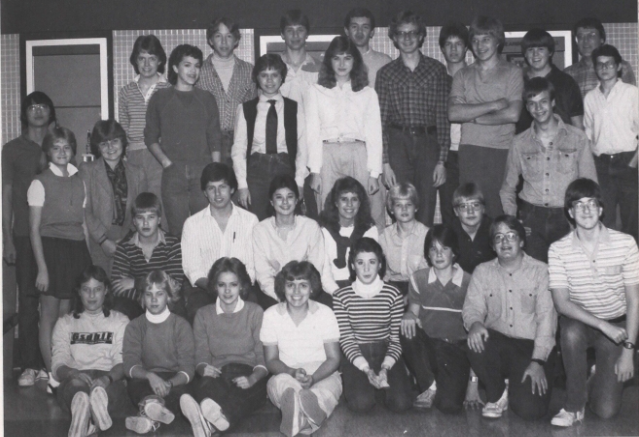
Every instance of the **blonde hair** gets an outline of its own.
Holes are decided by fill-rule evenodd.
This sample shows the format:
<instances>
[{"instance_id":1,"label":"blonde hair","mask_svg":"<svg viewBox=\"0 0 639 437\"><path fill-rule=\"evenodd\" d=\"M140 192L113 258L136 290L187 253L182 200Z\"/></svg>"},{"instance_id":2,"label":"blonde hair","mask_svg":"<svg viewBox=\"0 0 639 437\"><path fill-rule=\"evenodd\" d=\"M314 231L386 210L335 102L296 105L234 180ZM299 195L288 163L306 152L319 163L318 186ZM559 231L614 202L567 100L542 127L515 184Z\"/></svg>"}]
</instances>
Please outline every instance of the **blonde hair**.
<instances>
[{"instance_id":1,"label":"blonde hair","mask_svg":"<svg viewBox=\"0 0 639 437\"><path fill-rule=\"evenodd\" d=\"M179 301L181 297L180 294L180 288L174 279L170 277L168 273L161 269L157 269L148 273L141 282L138 287L138 290L140 294L140 304L142 308L146 310L144 299L145 292L151 289L154 285L163 290L167 293L168 297L167 306L172 310L175 303Z\"/></svg>"}]
</instances>

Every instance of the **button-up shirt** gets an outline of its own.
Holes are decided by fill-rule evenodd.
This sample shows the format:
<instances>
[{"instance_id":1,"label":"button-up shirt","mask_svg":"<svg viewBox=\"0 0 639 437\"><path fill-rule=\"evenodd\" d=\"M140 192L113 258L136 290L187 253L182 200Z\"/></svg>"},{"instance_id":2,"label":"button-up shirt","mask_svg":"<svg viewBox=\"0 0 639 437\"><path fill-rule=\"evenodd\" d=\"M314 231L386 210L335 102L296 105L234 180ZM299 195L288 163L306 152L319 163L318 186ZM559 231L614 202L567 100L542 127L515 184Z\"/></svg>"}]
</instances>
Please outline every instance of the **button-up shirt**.
<instances>
[{"instance_id":1,"label":"button-up shirt","mask_svg":"<svg viewBox=\"0 0 639 437\"><path fill-rule=\"evenodd\" d=\"M472 275L462 313L464 324L468 331L475 322L483 324L486 328L495 330L511 338L534 340L534 350L531 358L545 360L555 345L555 334L557 326L557 316L548 285L548 269L546 264L536 260L524 253L522 263L517 271L510 273L502 267L497 259L479 265Z\"/></svg>"},{"instance_id":2,"label":"button-up shirt","mask_svg":"<svg viewBox=\"0 0 639 437\"><path fill-rule=\"evenodd\" d=\"M318 84L311 86L308 91L305 104L307 128L308 164L311 172L319 174L323 161L323 141L344 138L355 139L366 143L367 157L367 168L371 177L376 178L382 173L382 131L379 104L376 92L371 87L366 87L356 92L352 90L350 80L341 86L336 85L332 88L327 88Z\"/></svg>"},{"instance_id":3,"label":"button-up shirt","mask_svg":"<svg viewBox=\"0 0 639 437\"><path fill-rule=\"evenodd\" d=\"M317 83L321 62L317 60L307 53L305 59L297 71L289 60L287 53L282 53L281 56L287 67L287 71L286 78L280 89L283 96L296 101L302 106L309 87L314 84Z\"/></svg>"},{"instance_id":4,"label":"button-up shirt","mask_svg":"<svg viewBox=\"0 0 639 437\"><path fill-rule=\"evenodd\" d=\"M585 113L584 121L585 131L592 144L592 150L595 155L606 154L614 154L624 152L631 152L637 150L637 146L639 131L639 90L636 86L627 84L618 79L606 98L599 86L588 93L584 99Z\"/></svg>"},{"instance_id":5,"label":"button-up shirt","mask_svg":"<svg viewBox=\"0 0 639 437\"><path fill-rule=\"evenodd\" d=\"M564 197L567 186L575 179L583 177L597 181L597 175L588 139L583 131L570 125L566 125L559 116L555 115L558 125L558 131L556 136L546 148L537 136L534 123L528 130L516 136L509 152L504 181L500 191L503 208L506 214L517 215L516 192L519 181L519 176L523 174L523 188L519 195L521 199L533 205L554 208L561 208L564 204Z\"/></svg>"},{"instance_id":6,"label":"button-up shirt","mask_svg":"<svg viewBox=\"0 0 639 437\"><path fill-rule=\"evenodd\" d=\"M424 257L424 243L428 228L420 222L414 221L414 225L410 232L400 236L399 231L399 225L396 223L385 228L379 238L379 242L386 256L387 264L387 271L384 279L388 281L396 281L407 282L415 271L427 267L426 261Z\"/></svg>"},{"instance_id":7,"label":"button-up shirt","mask_svg":"<svg viewBox=\"0 0 639 437\"><path fill-rule=\"evenodd\" d=\"M595 88L599 85L599 80L596 74L593 64L588 65L582 56L579 62L565 68L564 71L573 77L579 86L582 95L584 99L588 92ZM632 68L628 62L622 60L622 73L621 80L625 83L636 85L635 75L634 74Z\"/></svg>"},{"instance_id":8,"label":"button-up shirt","mask_svg":"<svg viewBox=\"0 0 639 437\"><path fill-rule=\"evenodd\" d=\"M383 133L384 162L388 162L389 129L393 124L406 127L431 126L436 126L438 143L440 149L438 161L445 162L450 144L450 123L448 119L448 99L450 92L450 86L446 69L441 63L420 53L420 61L415 70L411 71L404 63L401 57L382 67L378 72L376 83L376 89L379 99Z\"/></svg>"}]
</instances>

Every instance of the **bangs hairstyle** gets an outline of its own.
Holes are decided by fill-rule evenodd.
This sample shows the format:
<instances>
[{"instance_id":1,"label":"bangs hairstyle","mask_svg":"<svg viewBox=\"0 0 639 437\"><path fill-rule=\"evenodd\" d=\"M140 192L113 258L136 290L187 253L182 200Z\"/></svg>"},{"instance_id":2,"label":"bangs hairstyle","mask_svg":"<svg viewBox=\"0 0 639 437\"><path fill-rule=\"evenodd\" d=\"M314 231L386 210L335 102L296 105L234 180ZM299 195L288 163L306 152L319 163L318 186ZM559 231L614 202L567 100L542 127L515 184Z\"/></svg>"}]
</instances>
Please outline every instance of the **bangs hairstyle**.
<instances>
[{"instance_id":1,"label":"bangs hairstyle","mask_svg":"<svg viewBox=\"0 0 639 437\"><path fill-rule=\"evenodd\" d=\"M360 229L364 232L375 224L371 216L370 203L367 193L361 183L352 177L348 176L337 180L326 199L324 209L320 216L320 225L339 234L340 220L337 204L341 195L345 193L353 193L357 195L360 203L358 211L354 221L355 228L353 232L357 233Z\"/></svg>"},{"instance_id":2,"label":"bangs hairstyle","mask_svg":"<svg viewBox=\"0 0 639 437\"><path fill-rule=\"evenodd\" d=\"M209 163L203 170L200 179L201 190L205 191L209 182L225 181L235 192L239 186L234 172L232 168L226 164L222 163Z\"/></svg>"},{"instance_id":3,"label":"bangs hairstyle","mask_svg":"<svg viewBox=\"0 0 639 437\"><path fill-rule=\"evenodd\" d=\"M169 57L168 76L168 80L170 84L176 86L179 77L172 67L177 67L184 57L191 57L199 61L201 67L203 60L203 53L199 48L188 44L182 44L174 48Z\"/></svg>"},{"instance_id":4,"label":"bangs hairstyle","mask_svg":"<svg viewBox=\"0 0 639 437\"><path fill-rule=\"evenodd\" d=\"M138 195L135 200L131 208L133 217L140 213L148 212L152 212L156 213L160 217L162 214L162 204L159 198L153 193L147 192L143 192Z\"/></svg>"},{"instance_id":5,"label":"bangs hairstyle","mask_svg":"<svg viewBox=\"0 0 639 437\"><path fill-rule=\"evenodd\" d=\"M546 31L542 29L538 28L534 28L527 32L524 36L521 42L521 52L525 57L527 50L531 48L544 47L548 49L551 55L550 62L552 64L552 56L555 52L555 42L553 37Z\"/></svg>"},{"instance_id":6,"label":"bangs hairstyle","mask_svg":"<svg viewBox=\"0 0 639 437\"><path fill-rule=\"evenodd\" d=\"M548 91L551 100L555 100L555 89L553 84L547 78L543 77L535 77L531 79L524 82L524 86L523 99L526 104L528 99L532 98L536 96L545 91Z\"/></svg>"},{"instance_id":7,"label":"bangs hairstyle","mask_svg":"<svg viewBox=\"0 0 639 437\"><path fill-rule=\"evenodd\" d=\"M180 289L174 280L170 277L168 273L160 269L155 269L148 273L140 282L138 286L138 291L140 294L140 304L142 309L146 310L144 295L145 295L146 291L150 290L154 285L166 292L168 296L167 306L172 311L175 305L180 299Z\"/></svg>"},{"instance_id":8,"label":"bangs hairstyle","mask_svg":"<svg viewBox=\"0 0 639 437\"><path fill-rule=\"evenodd\" d=\"M452 203L455 208L465 201L474 200L478 200L484 205L484 197L483 193L477 184L473 182L469 182L459 186L454 192L453 195Z\"/></svg>"},{"instance_id":9,"label":"bangs hairstyle","mask_svg":"<svg viewBox=\"0 0 639 437\"><path fill-rule=\"evenodd\" d=\"M276 191L282 188L287 188L291 190L294 194L297 200L300 200L300 196L299 189L295 180L292 176L280 174L274 177L270 183L268 197L269 195L269 200L273 201L273 197ZM296 206L294 212L295 215L302 215L301 202L298 201ZM268 209L268 216L275 216L275 211L272 205L269 202Z\"/></svg>"},{"instance_id":10,"label":"bangs hairstyle","mask_svg":"<svg viewBox=\"0 0 639 437\"><path fill-rule=\"evenodd\" d=\"M463 23L455 21L451 21L446 25L441 28L439 36L439 45L442 50L448 39L452 37L458 37L464 44L467 50L470 47L469 42L469 32L467 28Z\"/></svg>"},{"instance_id":11,"label":"bangs hairstyle","mask_svg":"<svg viewBox=\"0 0 639 437\"><path fill-rule=\"evenodd\" d=\"M596 49L594 49L591 55L593 63L596 67L597 57L612 57L617 65L617 66L621 65L623 60L618 50L615 46L608 44L604 44ZM618 75L620 75L622 71L617 71Z\"/></svg>"},{"instance_id":12,"label":"bangs hairstyle","mask_svg":"<svg viewBox=\"0 0 639 437\"><path fill-rule=\"evenodd\" d=\"M408 199L412 201L416 209L420 208L419 207L419 197L416 190L415 186L408 182L401 182L391 187L388 193L386 201L386 206L389 212L393 209L395 202L398 200Z\"/></svg>"},{"instance_id":13,"label":"bangs hairstyle","mask_svg":"<svg viewBox=\"0 0 639 437\"><path fill-rule=\"evenodd\" d=\"M524 227L522 223L515 217L511 215L504 214L497 217L490 226L489 233L491 245L493 245L494 238L497 233L498 228L500 224L506 225L510 230L515 231L518 235L520 239L524 244L524 248L526 245L526 232Z\"/></svg>"},{"instance_id":14,"label":"bangs hairstyle","mask_svg":"<svg viewBox=\"0 0 639 437\"><path fill-rule=\"evenodd\" d=\"M158 59L158 73L164 73L167 59L167 57L162 45L158 38L154 34L149 35L143 35L138 37L134 43L133 49L129 60L134 69L136 74L140 74L137 62L138 56L144 51L151 55L155 55Z\"/></svg>"},{"instance_id":15,"label":"bangs hairstyle","mask_svg":"<svg viewBox=\"0 0 639 437\"><path fill-rule=\"evenodd\" d=\"M274 290L276 295L281 302L286 302L286 297L285 293L286 283L295 280L306 280L310 283L311 289L311 293L310 298L315 300L319 296L322 291L321 276L313 264L307 261L291 261L284 266L280 272L276 275L274 283Z\"/></svg>"},{"instance_id":16,"label":"bangs hairstyle","mask_svg":"<svg viewBox=\"0 0 639 437\"><path fill-rule=\"evenodd\" d=\"M602 23L600 20L594 17L587 17L580 20L574 25L573 30L573 34L576 40L577 33L579 28L588 29L594 29L598 31L601 38L605 43L606 39L606 33Z\"/></svg>"},{"instance_id":17,"label":"bangs hairstyle","mask_svg":"<svg viewBox=\"0 0 639 437\"><path fill-rule=\"evenodd\" d=\"M234 257L223 257L216 261L211 268L208 274L207 292L216 299L218 295L217 288L217 282L220 275L227 272L235 274L238 279L240 290L240 297L244 300L246 300L249 294L251 285L251 280L247 272L245 265L238 259Z\"/></svg>"},{"instance_id":18,"label":"bangs hairstyle","mask_svg":"<svg viewBox=\"0 0 639 437\"><path fill-rule=\"evenodd\" d=\"M40 104L44 104L48 106L50 111L49 120L49 124L56 122L56 114L54 105L52 101L46 93L39 91L34 91L28 95L22 100L21 107L20 120L22 124L23 128L28 127L28 123L27 112L29 107L33 105Z\"/></svg>"},{"instance_id":19,"label":"bangs hairstyle","mask_svg":"<svg viewBox=\"0 0 639 437\"><path fill-rule=\"evenodd\" d=\"M104 142L116 139L120 139L123 148L122 157L124 157L128 143L126 132L118 122L113 119L107 120L99 120L95 124L90 137L90 141L91 151L95 156L100 157L101 153L99 145Z\"/></svg>"},{"instance_id":20,"label":"bangs hairstyle","mask_svg":"<svg viewBox=\"0 0 639 437\"><path fill-rule=\"evenodd\" d=\"M235 48L238 45L241 38L240 28L238 23L231 20L226 17L221 17L214 20L208 25L206 33L207 43L212 47L211 41L216 33L217 33L221 24L225 25L229 31L233 36L235 40Z\"/></svg>"},{"instance_id":21,"label":"bangs hairstyle","mask_svg":"<svg viewBox=\"0 0 639 437\"><path fill-rule=\"evenodd\" d=\"M424 248L424 256L429 266L432 267L432 263L429 257L429 252L434 243L437 242L443 246L451 249L453 254L453 261L456 261L459 257L460 253L457 235L454 231L444 224L436 224L428 232L425 239Z\"/></svg>"},{"instance_id":22,"label":"bangs hairstyle","mask_svg":"<svg viewBox=\"0 0 639 437\"><path fill-rule=\"evenodd\" d=\"M598 183L588 178L578 178L569 184L565 192L564 205L564 212L566 217L574 227L576 224L575 220L570 216L569 211L573 208L573 203L583 198L591 198L596 199L600 207L603 207L604 203L602 199L601 190Z\"/></svg>"},{"instance_id":23,"label":"bangs hairstyle","mask_svg":"<svg viewBox=\"0 0 639 437\"><path fill-rule=\"evenodd\" d=\"M371 238L367 237L362 237L351 245L348 261L348 266L350 273L350 280L355 282L356 276L354 266L356 258L359 253L374 253L379 261L380 267L379 274L380 278L384 278L386 270L386 258L382 248L378 242Z\"/></svg>"},{"instance_id":24,"label":"bangs hairstyle","mask_svg":"<svg viewBox=\"0 0 639 437\"><path fill-rule=\"evenodd\" d=\"M280 20L280 30L282 34L283 34L287 26L293 26L300 25L304 27L309 34L310 32L310 22L308 16L304 14L298 9L294 9L286 11Z\"/></svg>"},{"instance_id":25,"label":"bangs hairstyle","mask_svg":"<svg viewBox=\"0 0 639 437\"><path fill-rule=\"evenodd\" d=\"M470 26L469 33L469 40L471 43L475 36L482 35L490 35L498 40L498 53L501 54L505 44L505 34L502 22L496 18L484 16L476 16L473 20Z\"/></svg>"},{"instance_id":26,"label":"bangs hairstyle","mask_svg":"<svg viewBox=\"0 0 639 437\"><path fill-rule=\"evenodd\" d=\"M353 67L350 73L351 86L352 90L356 92L361 90L368 85L368 74L359 50L351 40L345 36L338 36L332 40L326 52L321 66L317 83L322 86L331 89L336 86L336 78L332 63L333 57L342 54L347 54L353 56Z\"/></svg>"},{"instance_id":27,"label":"bangs hairstyle","mask_svg":"<svg viewBox=\"0 0 639 437\"><path fill-rule=\"evenodd\" d=\"M266 70L271 69L275 70L279 72L282 80L282 84L284 83L286 78L288 69L286 65L279 54L268 53L258 58L252 70L252 79L257 85L258 83L257 78L261 72Z\"/></svg>"},{"instance_id":28,"label":"bangs hairstyle","mask_svg":"<svg viewBox=\"0 0 639 437\"><path fill-rule=\"evenodd\" d=\"M370 23L371 30L375 29L376 25L374 16L370 10L366 8L354 8L349 11L346 16L344 22L344 27L347 28L349 27L353 18L368 18Z\"/></svg>"},{"instance_id":29,"label":"bangs hairstyle","mask_svg":"<svg viewBox=\"0 0 639 437\"><path fill-rule=\"evenodd\" d=\"M74 155L76 154L77 146L76 138L74 134L71 130L64 127L59 126L55 126L44 137L42 145L42 149L46 156L49 161L50 159L49 154L55 142L60 139L66 140L72 150Z\"/></svg>"},{"instance_id":30,"label":"bangs hairstyle","mask_svg":"<svg viewBox=\"0 0 639 437\"><path fill-rule=\"evenodd\" d=\"M102 308L103 313L105 317L109 317L111 309L113 308L113 296L110 281L105 271L100 266L91 265L80 274L76 281L75 293L72 314L74 319L79 319L81 314L85 310L80 295L81 286L93 279L103 284L106 292Z\"/></svg>"}]
</instances>

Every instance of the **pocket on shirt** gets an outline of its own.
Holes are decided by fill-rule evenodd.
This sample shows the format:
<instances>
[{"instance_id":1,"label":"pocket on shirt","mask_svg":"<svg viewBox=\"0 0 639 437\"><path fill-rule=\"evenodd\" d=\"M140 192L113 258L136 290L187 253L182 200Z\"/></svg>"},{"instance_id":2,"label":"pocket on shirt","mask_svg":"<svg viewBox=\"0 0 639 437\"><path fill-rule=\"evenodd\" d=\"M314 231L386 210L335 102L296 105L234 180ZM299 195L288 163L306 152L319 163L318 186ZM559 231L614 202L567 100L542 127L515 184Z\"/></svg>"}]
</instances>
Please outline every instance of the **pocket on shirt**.
<instances>
[{"instance_id":1,"label":"pocket on shirt","mask_svg":"<svg viewBox=\"0 0 639 437\"><path fill-rule=\"evenodd\" d=\"M608 276L612 276L621 275L622 271L622 267L621 265L618 265L614 266L609 266L605 268L605 275Z\"/></svg>"},{"instance_id":2,"label":"pocket on shirt","mask_svg":"<svg viewBox=\"0 0 639 437\"><path fill-rule=\"evenodd\" d=\"M565 174L572 174L576 172L577 166L577 149L573 150L559 150L559 155L557 167L559 172Z\"/></svg>"},{"instance_id":3,"label":"pocket on shirt","mask_svg":"<svg viewBox=\"0 0 639 437\"><path fill-rule=\"evenodd\" d=\"M520 300L520 305L522 313L527 314L534 314L535 312L537 295L534 290L530 289L524 289L519 292Z\"/></svg>"},{"instance_id":4,"label":"pocket on shirt","mask_svg":"<svg viewBox=\"0 0 639 437\"><path fill-rule=\"evenodd\" d=\"M537 152L533 153L522 153L522 171L524 179L531 180L536 180L540 178L542 172L543 166L542 161L543 157L540 153Z\"/></svg>"}]
</instances>

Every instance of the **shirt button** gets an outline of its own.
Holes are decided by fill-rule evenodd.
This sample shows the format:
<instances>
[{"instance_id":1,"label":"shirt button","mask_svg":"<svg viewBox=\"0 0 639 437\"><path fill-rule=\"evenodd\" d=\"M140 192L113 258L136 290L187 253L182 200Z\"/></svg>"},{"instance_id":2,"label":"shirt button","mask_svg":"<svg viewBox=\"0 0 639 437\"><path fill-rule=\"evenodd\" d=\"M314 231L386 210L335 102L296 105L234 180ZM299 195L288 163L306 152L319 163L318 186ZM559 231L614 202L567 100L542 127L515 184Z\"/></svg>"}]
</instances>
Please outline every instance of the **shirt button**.
<instances>
[{"instance_id":1,"label":"shirt button","mask_svg":"<svg viewBox=\"0 0 639 437\"><path fill-rule=\"evenodd\" d=\"M547 207L549 204L547 203L543 204Z\"/></svg>"},{"instance_id":2,"label":"shirt button","mask_svg":"<svg viewBox=\"0 0 639 437\"><path fill-rule=\"evenodd\" d=\"M513 307L510 307L510 310L513 310Z\"/></svg>"},{"instance_id":3,"label":"shirt button","mask_svg":"<svg viewBox=\"0 0 639 437\"><path fill-rule=\"evenodd\" d=\"M549 176L549 173L544 174L547 176Z\"/></svg>"},{"instance_id":4,"label":"shirt button","mask_svg":"<svg viewBox=\"0 0 639 437\"><path fill-rule=\"evenodd\" d=\"M545 192L549 192L549 189L545 189Z\"/></svg>"},{"instance_id":5,"label":"shirt button","mask_svg":"<svg viewBox=\"0 0 639 437\"><path fill-rule=\"evenodd\" d=\"M512 290L509 290L510 293L512 293Z\"/></svg>"},{"instance_id":6,"label":"shirt button","mask_svg":"<svg viewBox=\"0 0 639 437\"><path fill-rule=\"evenodd\" d=\"M550 157L547 157L547 161L551 160L550 159Z\"/></svg>"},{"instance_id":7,"label":"shirt button","mask_svg":"<svg viewBox=\"0 0 639 437\"><path fill-rule=\"evenodd\" d=\"M510 327L512 328L513 326L511 323Z\"/></svg>"},{"instance_id":8,"label":"shirt button","mask_svg":"<svg viewBox=\"0 0 639 437\"><path fill-rule=\"evenodd\" d=\"M553 142L551 142L548 144L552 146L553 144Z\"/></svg>"}]
</instances>

